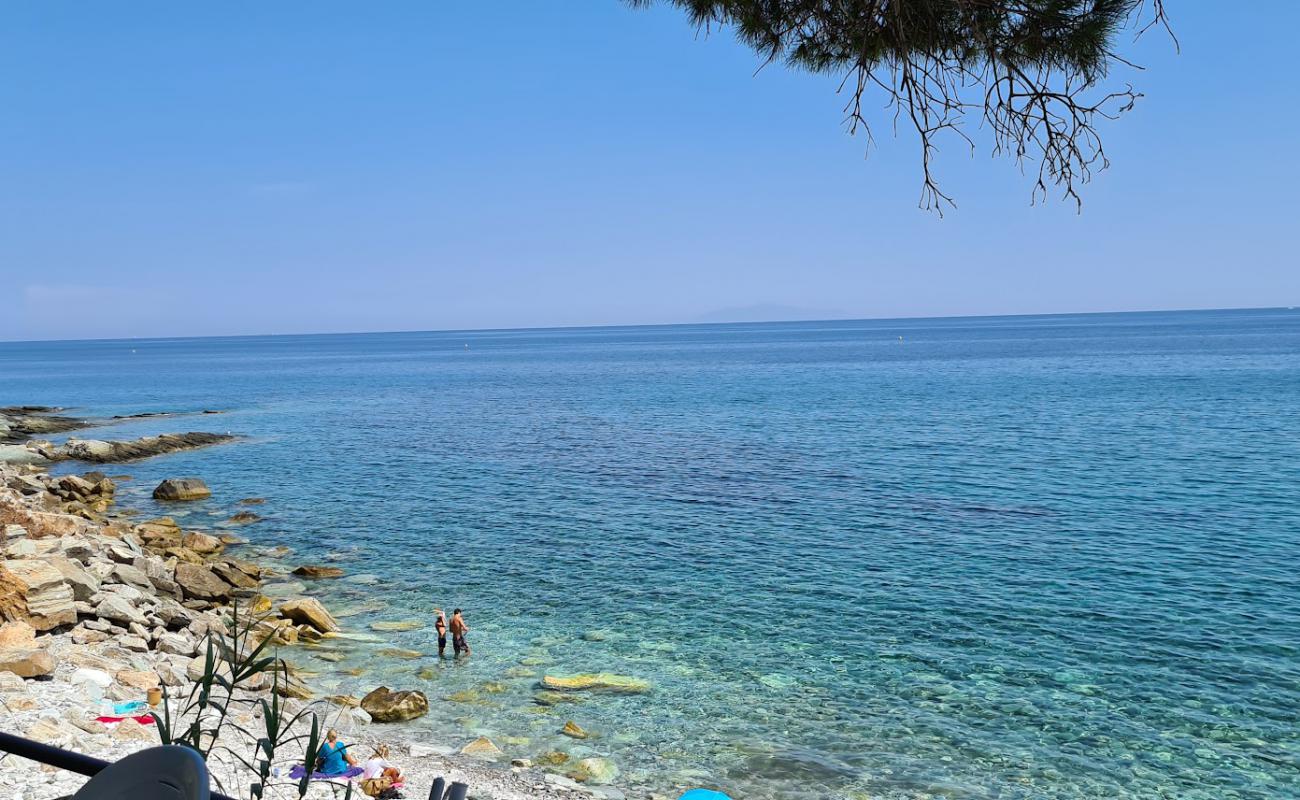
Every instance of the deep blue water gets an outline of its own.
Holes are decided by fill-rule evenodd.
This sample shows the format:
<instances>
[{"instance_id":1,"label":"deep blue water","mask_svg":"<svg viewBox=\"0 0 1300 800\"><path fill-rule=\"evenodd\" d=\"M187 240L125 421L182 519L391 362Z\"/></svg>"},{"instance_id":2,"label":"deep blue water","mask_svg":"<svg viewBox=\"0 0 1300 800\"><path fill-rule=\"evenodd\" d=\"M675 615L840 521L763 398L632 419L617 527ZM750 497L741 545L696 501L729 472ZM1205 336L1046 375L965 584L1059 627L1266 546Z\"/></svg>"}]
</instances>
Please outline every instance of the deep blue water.
<instances>
[{"instance_id":1,"label":"deep blue water","mask_svg":"<svg viewBox=\"0 0 1300 800\"><path fill-rule=\"evenodd\" d=\"M475 654L462 664L374 656L384 646L431 651L428 630L347 640L338 665L299 648L289 655L340 691L362 693L379 682L426 690L435 707L421 724L454 745L486 732L514 757L554 750L612 756L630 789L720 785L741 797L966 798L1271 798L1300 796L1300 311L1272 310L818 323L0 344L0 402L67 405L93 415L217 408L228 414L130 422L87 435L118 438L168 430L232 430L247 441L122 467L134 476L123 502L153 511L147 493L162 476L202 475L215 498L183 508L185 525L214 527L243 496L266 496L265 523L240 529L257 546L291 546L285 565L336 559L350 578L320 588L359 635L371 621L419 618L436 605L466 607ZM598 669L649 678L653 692L544 709L533 702L536 673ZM557 734L566 718L596 733L582 744Z\"/></svg>"}]
</instances>

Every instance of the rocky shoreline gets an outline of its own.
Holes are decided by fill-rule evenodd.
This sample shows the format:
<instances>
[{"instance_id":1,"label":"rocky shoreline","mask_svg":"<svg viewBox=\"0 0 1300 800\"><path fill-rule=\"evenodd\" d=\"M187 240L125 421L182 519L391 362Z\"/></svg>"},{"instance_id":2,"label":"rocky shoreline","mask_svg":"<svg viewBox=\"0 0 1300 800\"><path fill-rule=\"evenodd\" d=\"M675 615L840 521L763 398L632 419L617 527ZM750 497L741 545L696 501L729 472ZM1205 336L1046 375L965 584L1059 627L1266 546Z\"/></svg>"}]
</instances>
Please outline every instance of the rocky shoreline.
<instances>
[{"instance_id":1,"label":"rocky shoreline","mask_svg":"<svg viewBox=\"0 0 1300 800\"><path fill-rule=\"evenodd\" d=\"M525 761L506 762L507 756L486 738L459 747L405 738L402 728L381 723L408 720L428 710L428 699L418 692L378 687L362 698L343 696L318 697L307 676L296 673L288 654L295 646L318 646L339 635L339 623L316 597L298 596L273 600L260 591L265 581L279 577L273 569L230 554L244 542L236 535L184 529L169 516L138 522L115 507L117 481L102 472L51 476L32 464L0 464L0 727L41 741L110 760L159 742L155 727L128 718L112 725L94 721L114 704L143 699L150 688L161 687L171 697L183 696L203 674L206 637L227 631L232 604L258 617L251 631L256 640L270 640L287 664L273 686L291 710L311 710L365 758L371 745L385 742L409 777L405 795L423 799L437 775L470 783L472 796L504 799L591 796L622 800L623 793L607 784L616 771L602 758L565 765L565 773L540 771ZM28 800L40 800L72 794L85 778L8 757L0 770L0 790L12 789ZM0 409L6 435L52 432L48 425L84 427L77 419L53 416L54 409ZM249 777L232 759L210 758L214 777L234 796L246 795ZM165 480L154 496L177 503L209 494L198 479ZM550 692L602 688L589 683L619 676L551 678ZM248 699L269 695L273 684L268 673L248 687ZM314 784L309 793L322 794L331 787ZM249 705L247 724L262 713ZM244 522L257 522L257 515L243 510ZM16 417L46 422L11 424Z\"/></svg>"}]
</instances>

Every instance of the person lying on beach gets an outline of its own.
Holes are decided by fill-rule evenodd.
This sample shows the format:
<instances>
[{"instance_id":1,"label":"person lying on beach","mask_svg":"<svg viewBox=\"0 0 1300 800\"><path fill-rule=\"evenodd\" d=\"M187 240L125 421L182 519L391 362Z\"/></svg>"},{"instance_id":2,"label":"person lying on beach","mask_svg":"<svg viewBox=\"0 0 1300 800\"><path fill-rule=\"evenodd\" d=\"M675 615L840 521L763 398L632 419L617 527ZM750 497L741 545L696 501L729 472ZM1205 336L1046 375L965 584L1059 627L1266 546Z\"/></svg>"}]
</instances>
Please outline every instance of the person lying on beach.
<instances>
[{"instance_id":1,"label":"person lying on beach","mask_svg":"<svg viewBox=\"0 0 1300 800\"><path fill-rule=\"evenodd\" d=\"M441 658L444 655L447 641L447 625L444 613L441 608L435 608L436 617L435 622L435 627L438 637L438 653Z\"/></svg>"},{"instance_id":2,"label":"person lying on beach","mask_svg":"<svg viewBox=\"0 0 1300 800\"><path fill-rule=\"evenodd\" d=\"M389 750L387 746L381 744L375 748L373 755L363 765L363 772L360 779L360 785L364 793L371 797L378 797L386 790L391 788L396 784L403 783L403 777L399 769L388 761Z\"/></svg>"},{"instance_id":3,"label":"person lying on beach","mask_svg":"<svg viewBox=\"0 0 1300 800\"><path fill-rule=\"evenodd\" d=\"M453 648L456 655L461 655L462 653L467 656L470 654L470 649L465 638L465 634L469 632L469 627L464 621L462 615L462 610L458 608L454 610L450 623L450 628L453 638Z\"/></svg>"},{"instance_id":4,"label":"person lying on beach","mask_svg":"<svg viewBox=\"0 0 1300 800\"><path fill-rule=\"evenodd\" d=\"M346 745L338 741L338 735L334 729L327 730L326 742L322 744L317 754L317 772L327 775L341 775L348 771L348 767L356 767L356 759L347 753Z\"/></svg>"}]
</instances>

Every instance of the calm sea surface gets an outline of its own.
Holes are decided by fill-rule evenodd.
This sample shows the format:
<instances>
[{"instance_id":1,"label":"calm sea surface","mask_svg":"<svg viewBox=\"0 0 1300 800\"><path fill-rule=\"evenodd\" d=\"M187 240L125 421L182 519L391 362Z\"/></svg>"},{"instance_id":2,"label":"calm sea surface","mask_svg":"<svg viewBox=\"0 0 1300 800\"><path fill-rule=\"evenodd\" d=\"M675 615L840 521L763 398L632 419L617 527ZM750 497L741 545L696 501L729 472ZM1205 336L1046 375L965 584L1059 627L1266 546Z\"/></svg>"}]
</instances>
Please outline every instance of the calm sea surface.
<instances>
[{"instance_id":1,"label":"calm sea surface","mask_svg":"<svg viewBox=\"0 0 1300 800\"><path fill-rule=\"evenodd\" d=\"M216 528L241 497L264 496L267 522L240 529L255 547L290 546L283 564L339 563L350 577L317 587L358 638L343 642L339 664L298 647L287 654L340 692L362 693L381 682L429 693L431 739L458 745L486 733L514 757L554 751L611 757L629 790L717 785L741 798L1279 798L1300 796L1300 311L1252 311L515 331L0 344L0 403L64 404L89 415L226 409L227 415L131 421L89 435L114 439L172 430L227 430L250 437L242 443L133 464L123 503L155 512L147 493L162 476L203 476L215 497L180 510L186 526ZM435 653L428 630L366 636L371 621L425 618L434 606L466 608L475 654L465 663L375 655L388 646ZM533 700L541 672L606 671L648 678L654 690L641 696L600 696L548 709ZM557 734L566 718L595 733L584 743Z\"/></svg>"}]
</instances>

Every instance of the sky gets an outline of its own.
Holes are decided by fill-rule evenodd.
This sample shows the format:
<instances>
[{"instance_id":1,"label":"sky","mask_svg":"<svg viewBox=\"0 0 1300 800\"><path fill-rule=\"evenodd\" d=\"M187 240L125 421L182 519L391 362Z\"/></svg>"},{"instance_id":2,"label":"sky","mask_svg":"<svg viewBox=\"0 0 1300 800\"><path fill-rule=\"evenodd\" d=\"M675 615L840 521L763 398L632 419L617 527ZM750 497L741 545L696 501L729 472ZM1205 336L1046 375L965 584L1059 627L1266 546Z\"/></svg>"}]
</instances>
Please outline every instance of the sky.
<instances>
[{"instance_id":1,"label":"sky","mask_svg":"<svg viewBox=\"0 0 1300 800\"><path fill-rule=\"evenodd\" d=\"M1255 0L1244 14L1223 14L1219 3L1169 2L1182 52L1156 32L1122 50L1146 68L1112 73L1146 94L1131 114L1104 127L1112 167L1087 187L1081 215L1071 203L1030 204L1031 182L1009 161L948 141L936 167L959 207L942 217L920 210L918 145L873 104L876 146L846 133L836 79L760 63L725 31L702 36L674 8L632 9L617 0L431 3L426 0L76 3L65 0L11 0L0 5L0 340L143 337L663 323L766 319L863 318L1300 305L1297 83L1290 55L1300 10L1294 0Z\"/></svg>"}]
</instances>

